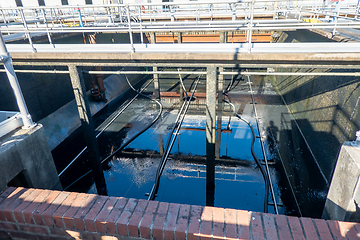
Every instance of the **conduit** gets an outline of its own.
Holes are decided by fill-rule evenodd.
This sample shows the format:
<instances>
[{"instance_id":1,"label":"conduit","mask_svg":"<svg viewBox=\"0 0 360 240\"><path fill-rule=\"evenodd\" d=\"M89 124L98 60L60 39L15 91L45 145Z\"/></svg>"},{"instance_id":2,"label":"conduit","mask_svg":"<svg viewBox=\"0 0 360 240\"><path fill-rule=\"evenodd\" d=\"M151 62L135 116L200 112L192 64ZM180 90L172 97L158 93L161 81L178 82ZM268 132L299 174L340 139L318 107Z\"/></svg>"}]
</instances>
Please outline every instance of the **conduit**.
<instances>
[{"instance_id":1,"label":"conduit","mask_svg":"<svg viewBox=\"0 0 360 240\"><path fill-rule=\"evenodd\" d=\"M271 178L270 176L270 172L269 170L267 157L266 157L264 144L262 140L262 136L261 134L259 120L256 109L255 104L255 102L251 85L250 78L251 77L247 76L248 80L249 87L252 100L253 110L254 110L255 118L257 124L257 128L259 133L259 137L263 155L264 160L265 164L265 167L268 178L269 184L274 205L275 213L278 214L278 207L274 191ZM268 199L265 200L268 201Z\"/></svg>"},{"instance_id":2,"label":"conduit","mask_svg":"<svg viewBox=\"0 0 360 240\"><path fill-rule=\"evenodd\" d=\"M96 136L97 139L112 123L113 123L119 115L123 113L127 108L148 86L153 80L152 80L148 82L137 94L113 117L110 121ZM87 148L87 146L84 148L83 148L81 152L57 175L60 177L61 177L68 168L84 153Z\"/></svg>"},{"instance_id":3,"label":"conduit","mask_svg":"<svg viewBox=\"0 0 360 240\"><path fill-rule=\"evenodd\" d=\"M143 94L142 91L146 88L143 88L141 92L137 91L131 84L128 79L126 75L125 75L127 82L132 89L133 91L137 92L138 95L141 95L151 100L156 102L159 106L159 112L157 116L155 118L148 126L138 133L136 134L126 142L120 147L117 149L111 154L102 160L101 163L103 163L105 162L115 155L115 154L123 149L133 141L144 132L147 130L158 120L162 113L163 107L161 103L159 101L148 96ZM90 170L84 174L68 186L63 190L66 190L92 171L93 170ZM148 86L148 85L149 84L145 85Z\"/></svg>"},{"instance_id":4,"label":"conduit","mask_svg":"<svg viewBox=\"0 0 360 240\"><path fill-rule=\"evenodd\" d=\"M159 165L156 173L155 182L149 194L148 200L154 200L156 196L159 187L160 179L161 176L172 148L182 124L185 117L187 111L189 107L198 84L200 79L201 75L200 75L195 83L192 93L190 97L186 97L184 103L183 103L181 108L175 121L174 127L170 133L165 149L165 151L163 155ZM183 85L181 76L180 79L182 85ZM188 96L186 89L184 89L187 96ZM186 105L185 109L184 110L185 103Z\"/></svg>"}]
</instances>

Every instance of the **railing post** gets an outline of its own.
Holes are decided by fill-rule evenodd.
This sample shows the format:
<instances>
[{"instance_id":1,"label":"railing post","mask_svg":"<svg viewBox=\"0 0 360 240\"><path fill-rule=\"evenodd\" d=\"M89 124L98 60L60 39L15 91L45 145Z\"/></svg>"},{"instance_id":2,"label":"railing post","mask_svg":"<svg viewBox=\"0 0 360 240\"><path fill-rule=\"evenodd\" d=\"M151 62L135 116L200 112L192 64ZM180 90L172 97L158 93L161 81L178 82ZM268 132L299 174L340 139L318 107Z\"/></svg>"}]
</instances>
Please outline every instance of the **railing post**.
<instances>
[{"instance_id":1,"label":"railing post","mask_svg":"<svg viewBox=\"0 0 360 240\"><path fill-rule=\"evenodd\" d=\"M247 38L248 46L248 52L251 53L252 45L252 32L253 22L254 12L254 8L255 0L252 0L250 8L250 22L248 26Z\"/></svg>"},{"instance_id":2,"label":"railing post","mask_svg":"<svg viewBox=\"0 0 360 240\"><path fill-rule=\"evenodd\" d=\"M133 42L133 38L131 26L130 10L129 5L126 5L127 13L128 22L129 34L130 41L131 47L131 51L134 52L135 52L134 49Z\"/></svg>"},{"instance_id":3,"label":"railing post","mask_svg":"<svg viewBox=\"0 0 360 240\"><path fill-rule=\"evenodd\" d=\"M36 126L36 125L32 120L31 115L30 115L23 96L17 77L12 64L11 57L7 50L4 40L3 40L1 32L0 33L0 59L3 64L9 81L15 96L18 107L20 111L24 126L22 127L26 129Z\"/></svg>"},{"instance_id":4,"label":"railing post","mask_svg":"<svg viewBox=\"0 0 360 240\"><path fill-rule=\"evenodd\" d=\"M20 15L23 22L23 25L25 29L25 33L27 37L32 48L33 52L37 52L33 45L33 44L30 33L29 32L25 16L23 12L23 9L18 10L20 11Z\"/></svg>"},{"instance_id":5,"label":"railing post","mask_svg":"<svg viewBox=\"0 0 360 240\"><path fill-rule=\"evenodd\" d=\"M53 48L55 48L55 46L52 42L51 36L48 30L48 26L45 10L43 9L41 9L43 16L44 21L46 28L48 38L49 42L49 43L53 45Z\"/></svg>"},{"instance_id":6,"label":"railing post","mask_svg":"<svg viewBox=\"0 0 360 240\"><path fill-rule=\"evenodd\" d=\"M107 195L106 185L102 168L99 151L94 129L91 112L86 94L86 90L84 80L81 73L78 71L78 67L72 64L68 66L69 72L77 106L85 139L88 150L88 156L92 169L96 187L99 195Z\"/></svg>"},{"instance_id":7,"label":"railing post","mask_svg":"<svg viewBox=\"0 0 360 240\"><path fill-rule=\"evenodd\" d=\"M213 65L207 67L206 88L206 206L214 206L215 181L215 146L216 108L216 100L217 78L217 68Z\"/></svg>"},{"instance_id":8,"label":"railing post","mask_svg":"<svg viewBox=\"0 0 360 240\"><path fill-rule=\"evenodd\" d=\"M159 74L155 73L153 75L154 81L155 97L156 99L160 99L160 89L159 78ZM157 67L153 67L153 71L158 71L158 68Z\"/></svg>"}]
</instances>

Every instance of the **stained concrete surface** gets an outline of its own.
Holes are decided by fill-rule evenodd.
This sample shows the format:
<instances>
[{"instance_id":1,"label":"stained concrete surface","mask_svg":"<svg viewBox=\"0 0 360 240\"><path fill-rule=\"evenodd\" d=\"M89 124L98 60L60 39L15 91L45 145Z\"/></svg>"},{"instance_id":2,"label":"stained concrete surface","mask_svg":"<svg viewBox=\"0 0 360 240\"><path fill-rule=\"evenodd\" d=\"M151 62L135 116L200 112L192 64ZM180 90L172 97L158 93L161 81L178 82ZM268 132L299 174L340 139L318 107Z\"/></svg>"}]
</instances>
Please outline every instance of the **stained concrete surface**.
<instances>
[{"instance_id":1,"label":"stained concrete surface","mask_svg":"<svg viewBox=\"0 0 360 240\"><path fill-rule=\"evenodd\" d=\"M9 182L12 182L8 185L19 186L25 186L37 188L52 189L56 189L61 190L62 188L48 144L45 135L43 125L39 124L31 129L23 129L19 128L0 138L0 191L6 188Z\"/></svg>"}]
</instances>

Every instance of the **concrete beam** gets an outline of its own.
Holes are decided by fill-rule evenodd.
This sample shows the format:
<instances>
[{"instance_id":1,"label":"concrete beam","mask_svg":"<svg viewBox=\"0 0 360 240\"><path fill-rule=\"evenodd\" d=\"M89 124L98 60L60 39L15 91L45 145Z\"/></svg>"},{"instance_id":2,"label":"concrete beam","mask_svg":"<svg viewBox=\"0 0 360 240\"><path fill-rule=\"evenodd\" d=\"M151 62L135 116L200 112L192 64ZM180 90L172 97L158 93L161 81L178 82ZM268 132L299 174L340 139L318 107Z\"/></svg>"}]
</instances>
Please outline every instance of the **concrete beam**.
<instances>
[{"instance_id":1,"label":"concrete beam","mask_svg":"<svg viewBox=\"0 0 360 240\"><path fill-rule=\"evenodd\" d=\"M272 53L242 53L240 54L232 53L155 53L96 53L23 53L13 52L11 54L13 58L13 65L17 64L30 65L36 64L38 61L40 65L64 65L77 62L81 65L88 65L80 62L86 61L92 65L103 62L110 63L127 63L142 62L146 61L153 64L161 62L164 63L182 63L185 61L189 65L193 63L201 64L205 65L210 63L219 62L219 65L226 64L294 64L302 64L307 66L318 65L324 65L328 66L339 65L351 65L353 66L360 65L360 53Z\"/></svg>"}]
</instances>

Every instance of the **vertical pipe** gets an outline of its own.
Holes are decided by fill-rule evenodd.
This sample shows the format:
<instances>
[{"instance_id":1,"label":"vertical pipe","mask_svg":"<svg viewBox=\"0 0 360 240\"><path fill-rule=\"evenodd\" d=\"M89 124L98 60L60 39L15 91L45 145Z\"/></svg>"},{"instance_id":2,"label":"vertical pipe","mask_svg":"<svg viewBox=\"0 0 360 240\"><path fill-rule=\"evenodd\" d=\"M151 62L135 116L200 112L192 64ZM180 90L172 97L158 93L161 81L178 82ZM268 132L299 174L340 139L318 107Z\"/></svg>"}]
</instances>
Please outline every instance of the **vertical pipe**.
<instances>
[{"instance_id":1,"label":"vertical pipe","mask_svg":"<svg viewBox=\"0 0 360 240\"><path fill-rule=\"evenodd\" d=\"M248 44L248 52L251 53L252 45L251 40L252 42L252 32L253 22L254 12L254 8L255 0L252 0L250 8L251 8L250 11L250 22L248 28L248 32L247 36L248 38L247 40Z\"/></svg>"},{"instance_id":2,"label":"vertical pipe","mask_svg":"<svg viewBox=\"0 0 360 240\"><path fill-rule=\"evenodd\" d=\"M0 58L1 62L3 62L6 73L12 89L14 93L18 107L20 111L24 126L22 127L26 129L36 126L36 125L32 120L31 115L30 115L23 96L17 77L12 64L11 57L7 50L4 40L3 40L1 32L0 33Z\"/></svg>"},{"instance_id":3,"label":"vertical pipe","mask_svg":"<svg viewBox=\"0 0 360 240\"><path fill-rule=\"evenodd\" d=\"M216 158L219 159L220 157L221 139L221 132L222 120L223 102L223 87L224 75L220 74L218 78L218 104L217 119L216 138ZM223 67L219 67L219 72L223 72L224 71Z\"/></svg>"},{"instance_id":4,"label":"vertical pipe","mask_svg":"<svg viewBox=\"0 0 360 240\"><path fill-rule=\"evenodd\" d=\"M155 97L156 99L160 99L160 90L159 79L159 75L156 73L153 74L154 81ZM153 67L153 71L158 71L158 68L157 67Z\"/></svg>"},{"instance_id":5,"label":"vertical pipe","mask_svg":"<svg viewBox=\"0 0 360 240\"><path fill-rule=\"evenodd\" d=\"M151 44L155 44L156 43L156 39L155 32L151 32L149 33L150 35L150 42Z\"/></svg>"},{"instance_id":6,"label":"vertical pipe","mask_svg":"<svg viewBox=\"0 0 360 240\"><path fill-rule=\"evenodd\" d=\"M99 150L96 138L89 105L87 95L86 97L86 92L84 80L82 76L79 72L77 66L72 64L68 66L70 74L71 81L77 105L79 114L86 143L88 150L88 155L94 176L95 184L99 195L107 195L107 190L101 163Z\"/></svg>"},{"instance_id":7,"label":"vertical pipe","mask_svg":"<svg viewBox=\"0 0 360 240\"><path fill-rule=\"evenodd\" d=\"M139 12L140 24L140 32L141 44L143 44L143 39L142 24L142 16L141 12L142 12L141 8L139 8Z\"/></svg>"},{"instance_id":8,"label":"vertical pipe","mask_svg":"<svg viewBox=\"0 0 360 240\"><path fill-rule=\"evenodd\" d=\"M214 65L207 66L206 91L206 206L214 206L215 181L215 138L216 104L216 94L217 70Z\"/></svg>"},{"instance_id":9,"label":"vertical pipe","mask_svg":"<svg viewBox=\"0 0 360 240\"><path fill-rule=\"evenodd\" d=\"M126 6L127 11L128 25L129 31L129 35L131 47L131 51L134 52L133 39L132 31L131 26L130 10L129 5Z\"/></svg>"}]
</instances>

